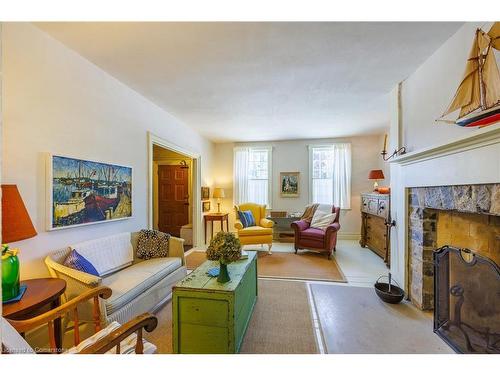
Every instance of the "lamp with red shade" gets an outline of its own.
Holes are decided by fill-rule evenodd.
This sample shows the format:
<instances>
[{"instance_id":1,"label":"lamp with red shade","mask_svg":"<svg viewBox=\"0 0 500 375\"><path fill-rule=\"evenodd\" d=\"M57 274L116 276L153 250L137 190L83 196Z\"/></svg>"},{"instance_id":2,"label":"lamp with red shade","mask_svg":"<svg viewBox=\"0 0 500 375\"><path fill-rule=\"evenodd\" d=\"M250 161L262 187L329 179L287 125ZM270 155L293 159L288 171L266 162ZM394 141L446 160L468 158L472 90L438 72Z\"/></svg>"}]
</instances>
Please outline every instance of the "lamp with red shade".
<instances>
[{"instance_id":1,"label":"lamp with red shade","mask_svg":"<svg viewBox=\"0 0 500 375\"><path fill-rule=\"evenodd\" d=\"M384 174L382 170L371 170L369 173L368 179L370 180L374 180L374 186L373 184L374 190L372 191L378 191L378 180L384 180L385 178Z\"/></svg>"},{"instance_id":2,"label":"lamp with red shade","mask_svg":"<svg viewBox=\"0 0 500 375\"><path fill-rule=\"evenodd\" d=\"M20 294L19 275L19 260L17 256L18 249L12 249L5 243L15 242L33 237L37 234L35 229L16 185L7 185L1 184L2 194L2 243L6 244L2 246L2 300L3 302L18 298Z\"/></svg>"}]
</instances>

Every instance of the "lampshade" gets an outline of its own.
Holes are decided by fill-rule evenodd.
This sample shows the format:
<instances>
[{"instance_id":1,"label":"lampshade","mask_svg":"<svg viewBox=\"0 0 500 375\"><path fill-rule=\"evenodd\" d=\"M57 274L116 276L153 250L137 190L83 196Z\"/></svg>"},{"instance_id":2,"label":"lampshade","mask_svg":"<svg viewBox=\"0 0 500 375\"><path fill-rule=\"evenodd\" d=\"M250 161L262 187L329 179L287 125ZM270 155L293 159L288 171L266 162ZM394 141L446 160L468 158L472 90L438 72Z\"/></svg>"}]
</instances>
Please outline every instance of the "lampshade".
<instances>
[{"instance_id":1,"label":"lampshade","mask_svg":"<svg viewBox=\"0 0 500 375\"><path fill-rule=\"evenodd\" d=\"M382 180L385 178L382 170L371 170L369 173L368 179L373 180Z\"/></svg>"},{"instance_id":2,"label":"lampshade","mask_svg":"<svg viewBox=\"0 0 500 375\"><path fill-rule=\"evenodd\" d=\"M2 184L2 236L2 243L8 243L22 240L33 237L37 234L16 185L6 185Z\"/></svg>"},{"instance_id":3,"label":"lampshade","mask_svg":"<svg viewBox=\"0 0 500 375\"><path fill-rule=\"evenodd\" d=\"M214 188L213 197L214 198L225 198L225 193L223 188Z\"/></svg>"}]
</instances>

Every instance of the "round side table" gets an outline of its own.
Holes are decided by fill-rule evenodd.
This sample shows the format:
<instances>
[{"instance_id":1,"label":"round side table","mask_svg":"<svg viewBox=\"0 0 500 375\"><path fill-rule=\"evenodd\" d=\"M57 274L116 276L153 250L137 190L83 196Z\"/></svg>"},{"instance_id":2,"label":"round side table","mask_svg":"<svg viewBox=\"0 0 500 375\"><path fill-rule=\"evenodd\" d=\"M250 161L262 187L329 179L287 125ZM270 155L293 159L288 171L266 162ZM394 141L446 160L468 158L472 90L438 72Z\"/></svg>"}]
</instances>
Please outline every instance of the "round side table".
<instances>
[{"instance_id":1,"label":"round side table","mask_svg":"<svg viewBox=\"0 0 500 375\"><path fill-rule=\"evenodd\" d=\"M2 317L13 320L22 320L29 319L49 310L56 308L60 305L60 296L65 292L66 284L64 280L56 278L27 279L20 282L28 287L20 301L15 302L2 305ZM57 348L62 348L62 342L61 319L54 319L55 339Z\"/></svg>"}]
</instances>

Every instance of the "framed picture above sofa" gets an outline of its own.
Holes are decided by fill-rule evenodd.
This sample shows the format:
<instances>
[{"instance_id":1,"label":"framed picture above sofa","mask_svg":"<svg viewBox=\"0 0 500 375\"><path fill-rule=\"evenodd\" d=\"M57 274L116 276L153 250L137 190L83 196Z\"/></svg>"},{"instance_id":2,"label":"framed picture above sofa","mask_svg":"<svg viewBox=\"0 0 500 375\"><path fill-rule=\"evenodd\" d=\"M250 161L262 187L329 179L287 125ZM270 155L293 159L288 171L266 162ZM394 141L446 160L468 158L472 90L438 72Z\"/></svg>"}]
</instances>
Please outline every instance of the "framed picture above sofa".
<instances>
[{"instance_id":1,"label":"framed picture above sofa","mask_svg":"<svg viewBox=\"0 0 500 375\"><path fill-rule=\"evenodd\" d=\"M47 184L48 230L53 230L105 222L132 218L132 167L82 159L65 156L49 154L47 158Z\"/></svg>"},{"instance_id":2,"label":"framed picture above sofa","mask_svg":"<svg viewBox=\"0 0 500 375\"><path fill-rule=\"evenodd\" d=\"M282 198L295 198L299 197L299 180L300 172L280 172L280 194Z\"/></svg>"}]
</instances>

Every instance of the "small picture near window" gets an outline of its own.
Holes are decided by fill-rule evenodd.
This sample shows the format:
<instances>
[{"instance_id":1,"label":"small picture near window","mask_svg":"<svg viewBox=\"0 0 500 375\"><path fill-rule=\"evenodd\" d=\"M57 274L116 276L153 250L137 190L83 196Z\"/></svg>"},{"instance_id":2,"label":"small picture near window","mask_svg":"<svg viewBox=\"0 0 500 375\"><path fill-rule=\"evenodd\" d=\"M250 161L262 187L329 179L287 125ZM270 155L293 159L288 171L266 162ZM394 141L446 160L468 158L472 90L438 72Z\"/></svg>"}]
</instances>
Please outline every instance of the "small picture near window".
<instances>
[{"instance_id":1,"label":"small picture near window","mask_svg":"<svg viewBox=\"0 0 500 375\"><path fill-rule=\"evenodd\" d=\"M280 172L280 192L282 198L295 198L299 197L299 176L300 172Z\"/></svg>"},{"instance_id":2,"label":"small picture near window","mask_svg":"<svg viewBox=\"0 0 500 375\"><path fill-rule=\"evenodd\" d=\"M203 202L202 203L202 208L203 212L209 212L210 210L210 201L205 201Z\"/></svg>"},{"instance_id":3,"label":"small picture near window","mask_svg":"<svg viewBox=\"0 0 500 375\"><path fill-rule=\"evenodd\" d=\"M210 188L208 187L201 187L201 200L205 200L210 199Z\"/></svg>"}]
</instances>

